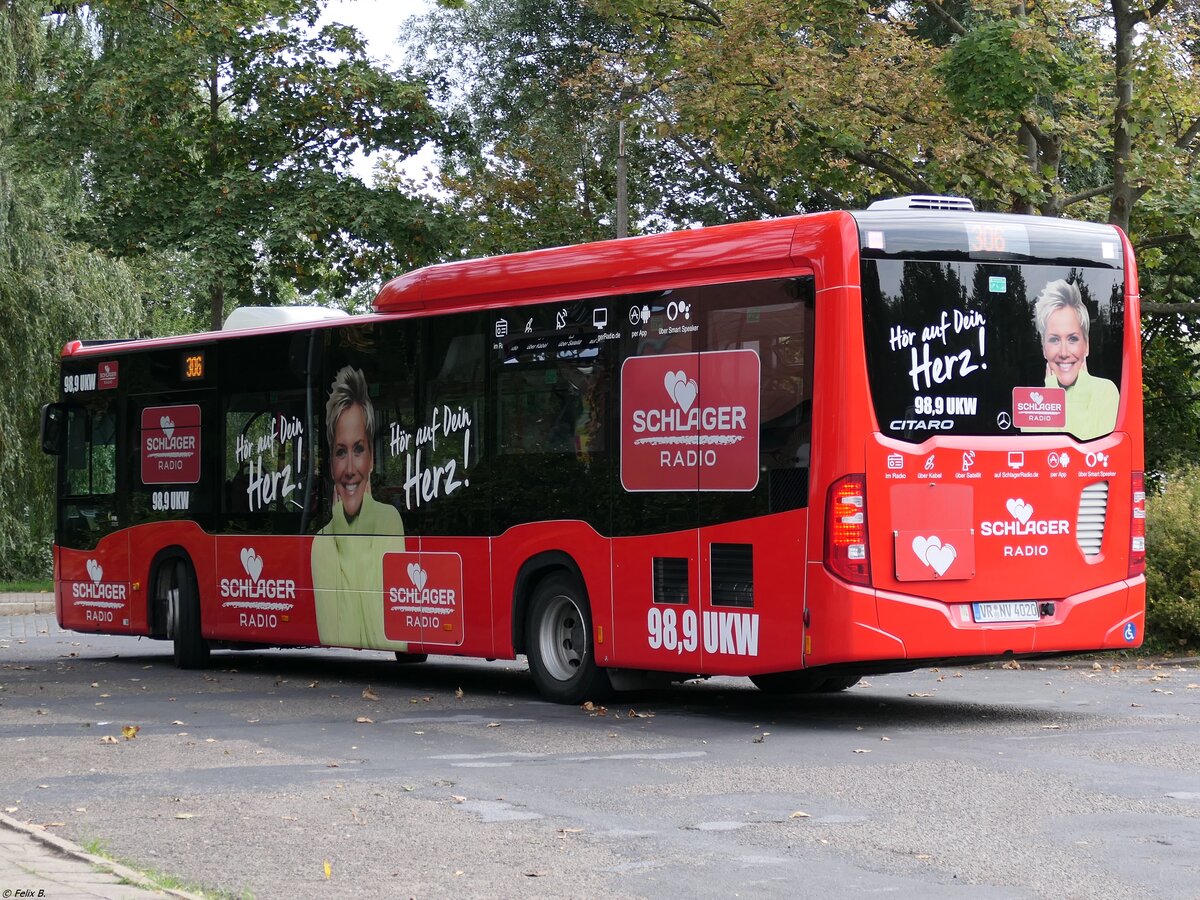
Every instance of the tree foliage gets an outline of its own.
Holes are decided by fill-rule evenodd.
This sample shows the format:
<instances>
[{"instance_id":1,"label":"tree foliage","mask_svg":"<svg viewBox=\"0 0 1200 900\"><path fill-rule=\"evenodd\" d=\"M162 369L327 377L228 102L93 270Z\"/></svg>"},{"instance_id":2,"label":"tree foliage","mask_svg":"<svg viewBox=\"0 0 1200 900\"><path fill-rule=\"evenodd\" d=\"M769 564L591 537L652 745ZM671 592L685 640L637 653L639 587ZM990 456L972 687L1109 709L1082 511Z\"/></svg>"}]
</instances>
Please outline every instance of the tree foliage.
<instances>
[{"instance_id":1,"label":"tree foliage","mask_svg":"<svg viewBox=\"0 0 1200 900\"><path fill-rule=\"evenodd\" d=\"M129 267L64 236L84 214L84 194L70 172L36 173L28 164L29 148L14 128L14 108L43 85L45 59L81 37L44 29L39 4L16 1L0 12L0 323L0 543L0 580L45 576L49 573L52 525L53 467L38 446L39 406L57 395L58 356L66 336L120 337L140 328L140 287Z\"/></svg>"},{"instance_id":2,"label":"tree foliage","mask_svg":"<svg viewBox=\"0 0 1200 900\"><path fill-rule=\"evenodd\" d=\"M172 0L100 0L73 15L92 43L81 52L59 58L50 89L21 125L40 139L44 159L70 159L86 179L94 212L78 231L79 237L117 256L134 257L158 251L187 255L201 263L201 291L212 327L220 327L227 305L280 302L301 293L338 297L360 283L429 259L438 225L426 203L394 190L374 190L347 173L355 153L388 150L403 156L413 153L438 130L438 118L427 102L424 85L380 68L367 58L361 36L340 24L316 28L322 0Z\"/></svg>"}]
</instances>

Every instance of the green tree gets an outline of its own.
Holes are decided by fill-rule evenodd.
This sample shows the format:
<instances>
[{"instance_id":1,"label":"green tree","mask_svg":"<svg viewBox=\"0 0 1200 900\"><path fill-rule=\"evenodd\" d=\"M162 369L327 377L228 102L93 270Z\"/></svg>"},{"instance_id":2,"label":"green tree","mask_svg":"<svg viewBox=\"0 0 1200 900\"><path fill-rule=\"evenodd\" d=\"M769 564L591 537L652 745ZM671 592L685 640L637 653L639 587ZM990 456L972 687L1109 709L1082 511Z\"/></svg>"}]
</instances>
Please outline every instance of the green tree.
<instances>
[{"instance_id":1,"label":"green tree","mask_svg":"<svg viewBox=\"0 0 1200 900\"><path fill-rule=\"evenodd\" d=\"M422 69L450 123L451 138L441 146L439 185L465 224L460 246L466 254L487 254L615 237L618 217L618 159L622 126L627 167L629 229L634 232L661 229L678 223L713 223L757 215L760 207L728 184L731 173L711 164L714 157L700 137L686 134L664 149L672 109L661 84L633 65L644 53L640 38L624 23L608 20L577 0L473 0L467 3L447 4L415 22L409 43L412 55L425 59Z\"/></svg>"},{"instance_id":2,"label":"green tree","mask_svg":"<svg viewBox=\"0 0 1200 900\"><path fill-rule=\"evenodd\" d=\"M86 177L92 214L78 229L79 236L116 256L132 258L160 252L186 255L197 261L198 293L212 328L219 328L229 305L278 302L298 293L337 298L363 283L427 260L435 253L440 226L427 203L393 190L375 190L348 173L355 154L387 150L403 156L413 153L438 130L438 117L427 101L424 85L378 67L366 57L363 41L353 29L338 25L315 26L324 0L170 0L101 0L69 13L93 40L86 52L60 58L40 103L20 125L40 138L43 160L70 160Z\"/></svg>"},{"instance_id":3,"label":"green tree","mask_svg":"<svg viewBox=\"0 0 1200 900\"><path fill-rule=\"evenodd\" d=\"M0 7L0 323L0 501L0 580L49 576L54 486L53 465L41 452L38 440L39 406L57 397L58 356L66 337L84 334L94 337L118 337L137 332L141 324L139 284L127 267L64 235L82 218L86 194L70 169L51 174L30 171L31 148L14 126L17 111L45 86L45 61L69 53L84 35L46 27L42 19L43 4L17 0Z\"/></svg>"}]
</instances>

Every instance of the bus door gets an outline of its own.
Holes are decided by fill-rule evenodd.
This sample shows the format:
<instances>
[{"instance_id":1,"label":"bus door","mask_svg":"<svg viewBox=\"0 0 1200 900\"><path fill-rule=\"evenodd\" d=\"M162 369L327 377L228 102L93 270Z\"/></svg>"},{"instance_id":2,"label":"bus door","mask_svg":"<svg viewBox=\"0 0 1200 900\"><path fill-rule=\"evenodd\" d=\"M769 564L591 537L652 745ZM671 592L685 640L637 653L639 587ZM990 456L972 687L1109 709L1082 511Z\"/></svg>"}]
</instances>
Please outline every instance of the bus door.
<instances>
[{"instance_id":1,"label":"bus door","mask_svg":"<svg viewBox=\"0 0 1200 900\"><path fill-rule=\"evenodd\" d=\"M115 390L98 390L96 363L84 363L80 372L75 365L64 365L65 402L48 407L43 419L56 420L60 438L47 442L44 422L43 448L58 453L58 497L55 558L57 617L63 627L81 631L130 631L131 619L129 544L127 536L118 530L124 524L120 501L123 477L119 468L120 402Z\"/></svg>"},{"instance_id":2,"label":"bus door","mask_svg":"<svg viewBox=\"0 0 1200 900\"><path fill-rule=\"evenodd\" d=\"M614 316L622 325L624 358L619 373L620 461L613 506L613 544L614 664L621 667L680 672L704 672L704 653L700 630L701 612L699 514L701 448L693 421L701 393L697 289L628 296L614 303Z\"/></svg>"},{"instance_id":3,"label":"bus door","mask_svg":"<svg viewBox=\"0 0 1200 900\"><path fill-rule=\"evenodd\" d=\"M701 289L699 322L703 329L698 381L699 449L701 613L700 628L706 665L717 671L742 674L799 669L802 664L804 606L803 559L808 520L808 478L812 425L813 278L809 277L715 285Z\"/></svg>"}]
</instances>

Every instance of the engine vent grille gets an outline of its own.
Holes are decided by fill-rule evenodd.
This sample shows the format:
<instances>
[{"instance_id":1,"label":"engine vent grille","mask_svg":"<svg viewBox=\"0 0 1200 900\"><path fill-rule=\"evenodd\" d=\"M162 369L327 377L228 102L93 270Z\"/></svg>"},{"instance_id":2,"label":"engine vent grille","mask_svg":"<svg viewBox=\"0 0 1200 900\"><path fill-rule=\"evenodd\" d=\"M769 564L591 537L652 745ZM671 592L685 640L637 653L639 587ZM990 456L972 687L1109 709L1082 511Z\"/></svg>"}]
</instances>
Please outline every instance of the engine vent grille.
<instances>
[{"instance_id":1,"label":"engine vent grille","mask_svg":"<svg viewBox=\"0 0 1200 900\"><path fill-rule=\"evenodd\" d=\"M711 564L712 606L752 608L754 604L753 567L753 544L722 544L714 543L710 546Z\"/></svg>"},{"instance_id":2,"label":"engine vent grille","mask_svg":"<svg viewBox=\"0 0 1200 900\"><path fill-rule=\"evenodd\" d=\"M1077 542L1086 558L1096 557L1100 552L1105 529L1108 502L1109 486L1108 481L1100 481L1085 486L1081 494L1076 529Z\"/></svg>"},{"instance_id":3,"label":"engine vent grille","mask_svg":"<svg viewBox=\"0 0 1200 900\"><path fill-rule=\"evenodd\" d=\"M655 604L687 604L689 600L688 570L689 564L688 558L657 557L653 558L653 599Z\"/></svg>"}]
</instances>

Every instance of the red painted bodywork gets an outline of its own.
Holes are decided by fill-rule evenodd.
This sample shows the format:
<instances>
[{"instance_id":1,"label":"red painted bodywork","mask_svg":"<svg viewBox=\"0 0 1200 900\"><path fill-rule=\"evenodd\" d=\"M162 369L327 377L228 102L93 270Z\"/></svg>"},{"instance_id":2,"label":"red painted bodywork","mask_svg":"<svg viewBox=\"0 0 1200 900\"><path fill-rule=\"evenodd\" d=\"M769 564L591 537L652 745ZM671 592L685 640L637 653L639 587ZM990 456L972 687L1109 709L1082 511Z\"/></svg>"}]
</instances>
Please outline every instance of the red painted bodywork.
<instances>
[{"instance_id":1,"label":"red painted bodywork","mask_svg":"<svg viewBox=\"0 0 1200 900\"><path fill-rule=\"evenodd\" d=\"M576 561L591 604L597 661L603 666L687 673L745 675L838 664L900 668L923 661L1137 646L1144 627L1144 577L1128 578L1130 472L1143 470L1138 290L1133 254L1123 236L1126 267L1125 351L1118 431L1085 447L1058 435L976 439L933 437L919 447L881 437L869 399L860 292L857 226L850 214L834 212L533 252L429 267L386 283L375 300L378 317L403 317L753 279L814 275L817 327L809 508L734 523L644 537L608 538L582 522L544 522L515 527L496 537L409 537L407 551L460 554L463 577L462 633L452 642L411 643L410 651L512 659L520 642L518 578L525 561L552 551ZM75 630L149 635L150 562L163 547L178 546L194 561L203 605L203 634L213 640L316 645L308 537L212 536L188 522L139 526L105 539L93 553L55 549L59 623ZM1073 516L1071 484L1041 479L1038 493L1025 498L1000 477L1013 447L1043 458L1052 449L1105 451L1112 457L1108 531L1098 559L1070 558L1061 539L1054 563L1008 559L980 535L971 535L972 551L950 578L920 581L911 561L897 565L898 531L910 540L939 524L910 509L913 494L894 490L884 459L898 453L913 468L932 455L951 483L956 460L971 449L983 478L969 482L970 496L954 494L960 525L946 532L946 542L967 540L960 522L977 523L1019 497L1037 508L1037 516ZM838 477L865 472L872 584L855 587L836 577L823 565L825 491ZM218 583L251 545L278 575L295 581L295 601L285 624L269 629L248 628L218 597ZM707 580L709 547L714 542L754 544L755 607L751 610L713 609ZM661 555L689 560L689 604L672 608L679 638L668 648L649 639L652 559ZM1007 598L1052 601L1054 611L1039 622L980 625L970 619L970 602ZM97 622L74 594L90 581L89 560L103 569L103 582L122 585L127 601L110 621ZM72 341L63 356L118 358L148 348L218 342L229 336L215 334L90 347ZM685 611L695 626L694 643L683 638ZM337 322L293 326L298 329L339 327ZM1136 627L1136 641L1123 636L1128 623Z\"/></svg>"}]
</instances>

